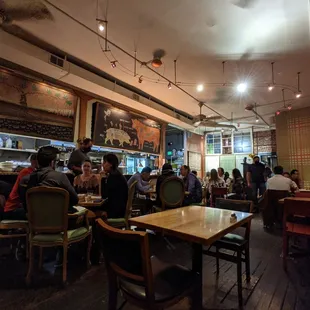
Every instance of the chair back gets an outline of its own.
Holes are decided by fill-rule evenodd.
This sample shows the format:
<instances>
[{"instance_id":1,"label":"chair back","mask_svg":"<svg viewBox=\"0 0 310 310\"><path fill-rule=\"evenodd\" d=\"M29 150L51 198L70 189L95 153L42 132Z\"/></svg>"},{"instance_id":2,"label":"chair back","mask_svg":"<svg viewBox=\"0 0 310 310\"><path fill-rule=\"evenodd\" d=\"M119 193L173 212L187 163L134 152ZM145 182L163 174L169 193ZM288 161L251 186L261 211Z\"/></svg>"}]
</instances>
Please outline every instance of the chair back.
<instances>
[{"instance_id":1,"label":"chair back","mask_svg":"<svg viewBox=\"0 0 310 310\"><path fill-rule=\"evenodd\" d=\"M282 222L283 214L283 206L279 204L279 200L283 198L288 197L289 194L288 191L282 190L272 190L268 189L265 193L261 204L263 219L264 225L268 226L273 224L275 222Z\"/></svg>"},{"instance_id":2,"label":"chair back","mask_svg":"<svg viewBox=\"0 0 310 310\"><path fill-rule=\"evenodd\" d=\"M227 195L228 190L227 187L212 187L212 195L215 196L222 196Z\"/></svg>"},{"instance_id":3,"label":"chair back","mask_svg":"<svg viewBox=\"0 0 310 310\"><path fill-rule=\"evenodd\" d=\"M302 198L297 201L292 198L286 198L284 201L283 222L284 231L287 227L287 223L292 221L290 220L295 218L294 217L294 216L303 217L310 217L310 213L309 200L302 200Z\"/></svg>"},{"instance_id":4,"label":"chair back","mask_svg":"<svg viewBox=\"0 0 310 310\"><path fill-rule=\"evenodd\" d=\"M127 222L130 217L131 217L133 202L135 191L135 189L137 181L134 181L130 186L128 190L128 198L126 207L126 211L125 218Z\"/></svg>"},{"instance_id":5,"label":"chair back","mask_svg":"<svg viewBox=\"0 0 310 310\"><path fill-rule=\"evenodd\" d=\"M160 187L160 198L162 205L162 210L165 210L166 207L178 207L182 206L185 194L185 189L183 180L175 176L171 176L171 177L166 178L162 183Z\"/></svg>"},{"instance_id":6,"label":"chair back","mask_svg":"<svg viewBox=\"0 0 310 310\"><path fill-rule=\"evenodd\" d=\"M236 211L243 212L251 213L253 209L253 203L252 201L244 200L237 200L229 199L217 198L216 201L216 208L230 210Z\"/></svg>"},{"instance_id":7,"label":"chair back","mask_svg":"<svg viewBox=\"0 0 310 310\"><path fill-rule=\"evenodd\" d=\"M306 198L310 198L310 192L295 192L295 197Z\"/></svg>"},{"instance_id":8,"label":"chair back","mask_svg":"<svg viewBox=\"0 0 310 310\"><path fill-rule=\"evenodd\" d=\"M28 218L30 231L32 234L41 233L56 233L65 232L65 238L68 225L68 217L69 197L69 193L65 190L60 188L40 186L29 189L26 194L26 199L28 211Z\"/></svg>"},{"instance_id":9,"label":"chair back","mask_svg":"<svg viewBox=\"0 0 310 310\"><path fill-rule=\"evenodd\" d=\"M105 262L107 267L109 277L115 274L118 278L135 283L145 287L147 296L148 297L154 296L152 280L152 269L151 265L149 243L148 234L145 232L138 232L127 230L120 230L108 225L101 219L96 219L99 237L101 243Z\"/></svg>"}]
</instances>

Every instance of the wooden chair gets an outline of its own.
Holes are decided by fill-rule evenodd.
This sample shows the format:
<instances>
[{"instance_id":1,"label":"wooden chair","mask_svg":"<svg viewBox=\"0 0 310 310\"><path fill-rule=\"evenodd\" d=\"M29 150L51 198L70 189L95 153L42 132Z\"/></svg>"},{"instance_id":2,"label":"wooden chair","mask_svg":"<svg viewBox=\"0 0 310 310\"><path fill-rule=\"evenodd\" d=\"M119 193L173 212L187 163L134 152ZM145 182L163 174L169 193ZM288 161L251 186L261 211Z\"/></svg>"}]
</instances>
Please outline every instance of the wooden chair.
<instances>
[{"instance_id":1,"label":"wooden chair","mask_svg":"<svg viewBox=\"0 0 310 310\"><path fill-rule=\"evenodd\" d=\"M161 208L157 207L154 207L155 211L156 212L165 211L166 208L174 208L181 207L183 203L185 195L185 189L183 180L175 176L171 176L171 177L166 178L162 183L160 187L160 194Z\"/></svg>"},{"instance_id":2,"label":"wooden chair","mask_svg":"<svg viewBox=\"0 0 310 310\"><path fill-rule=\"evenodd\" d=\"M226 197L228 193L227 187L212 187L210 198L211 200L211 204L210 202L211 207L214 207L216 203L216 199Z\"/></svg>"},{"instance_id":3,"label":"wooden chair","mask_svg":"<svg viewBox=\"0 0 310 310\"><path fill-rule=\"evenodd\" d=\"M295 197L302 198L310 198L310 192L295 192Z\"/></svg>"},{"instance_id":4,"label":"wooden chair","mask_svg":"<svg viewBox=\"0 0 310 310\"><path fill-rule=\"evenodd\" d=\"M74 243L82 241L88 238L87 255L87 265L89 268L89 259L92 236L92 232L88 222L87 214L88 210L84 209L77 213L68 215L69 199L69 193L64 189L52 187L44 187L42 186L29 189L26 194L26 199L28 211L29 228L30 232L29 241L30 257L27 278L27 284L30 284L33 267L33 247L36 246L40 248L40 258L39 267L42 267L42 251L44 247L50 247L63 246L63 281L65 284L67 277L67 255L68 245ZM68 230L68 219L82 217L84 217L85 225L76 229Z\"/></svg>"},{"instance_id":5,"label":"wooden chair","mask_svg":"<svg viewBox=\"0 0 310 310\"><path fill-rule=\"evenodd\" d=\"M288 191L280 190L272 190L268 189L264 194L263 200L261 203L262 214L264 226L268 228L272 227L275 223L279 223L282 224L283 212L283 206L279 204L279 200L283 198L288 197L289 194Z\"/></svg>"},{"instance_id":6,"label":"wooden chair","mask_svg":"<svg viewBox=\"0 0 310 310\"><path fill-rule=\"evenodd\" d=\"M242 307L243 305L242 290L242 262L246 263L245 264L246 276L246 280L250 282L250 256L249 249L250 227L250 222L243 227L245 231L244 236L238 234L230 233L226 235L222 238L211 245L208 249L203 251L204 254L211 256L216 257L216 261L217 273L219 273L219 259L223 259L237 264L237 274L238 296L239 306ZM253 208L253 204L252 201L238 200L234 200L218 198L216 200L216 208L235 211L246 212L251 213ZM219 250L221 249L228 250L234 252L231 254L227 253L227 251L224 253ZM215 248L215 252L211 249Z\"/></svg>"},{"instance_id":7,"label":"wooden chair","mask_svg":"<svg viewBox=\"0 0 310 310\"><path fill-rule=\"evenodd\" d=\"M137 181L136 181L132 183L128 190L128 198L126 208L125 218L108 218L107 221L108 224L116 228L123 228L130 229L129 220L131 216L132 210L133 200L135 192L135 189Z\"/></svg>"},{"instance_id":8,"label":"wooden chair","mask_svg":"<svg viewBox=\"0 0 310 310\"><path fill-rule=\"evenodd\" d=\"M28 221L26 220L1 220L1 210L3 210L6 201L4 196L0 194L0 239L2 239L25 238L26 242L26 256L28 259L28 248L29 250L28 243L28 234L29 230L28 225ZM13 231L15 230L19 230L21 231L16 234L8 234L5 232Z\"/></svg>"},{"instance_id":9,"label":"wooden chair","mask_svg":"<svg viewBox=\"0 0 310 310\"><path fill-rule=\"evenodd\" d=\"M116 310L117 298L118 289L120 290L125 300L140 308L152 310L166 308L178 303L182 299L187 296L192 296L197 288L197 274L182 266L165 263L155 257L150 255L149 240L147 233L116 229L110 226L100 219L98 219L97 224L108 274L109 288L109 293L108 310Z\"/></svg>"},{"instance_id":10,"label":"wooden chair","mask_svg":"<svg viewBox=\"0 0 310 310\"><path fill-rule=\"evenodd\" d=\"M309 201L304 200L295 201L287 197L284 201L283 222L283 269L287 272L287 259L289 244L289 238L293 236L302 236L310 238L310 222L309 220L310 216L310 212Z\"/></svg>"}]
</instances>

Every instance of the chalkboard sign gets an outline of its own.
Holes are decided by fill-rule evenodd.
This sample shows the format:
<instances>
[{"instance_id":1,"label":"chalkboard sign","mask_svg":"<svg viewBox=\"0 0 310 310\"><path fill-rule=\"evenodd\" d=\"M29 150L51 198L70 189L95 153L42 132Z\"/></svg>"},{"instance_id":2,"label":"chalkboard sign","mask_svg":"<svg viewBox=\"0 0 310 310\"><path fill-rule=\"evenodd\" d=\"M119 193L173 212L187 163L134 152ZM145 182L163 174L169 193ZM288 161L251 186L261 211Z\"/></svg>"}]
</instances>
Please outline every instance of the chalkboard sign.
<instances>
[{"instance_id":1,"label":"chalkboard sign","mask_svg":"<svg viewBox=\"0 0 310 310\"><path fill-rule=\"evenodd\" d=\"M156 154L160 153L160 131L159 124L154 121L137 116L129 112L115 108L105 104L99 103L94 103L95 107L95 117L93 129L93 135L94 144L102 146L112 147Z\"/></svg>"}]
</instances>

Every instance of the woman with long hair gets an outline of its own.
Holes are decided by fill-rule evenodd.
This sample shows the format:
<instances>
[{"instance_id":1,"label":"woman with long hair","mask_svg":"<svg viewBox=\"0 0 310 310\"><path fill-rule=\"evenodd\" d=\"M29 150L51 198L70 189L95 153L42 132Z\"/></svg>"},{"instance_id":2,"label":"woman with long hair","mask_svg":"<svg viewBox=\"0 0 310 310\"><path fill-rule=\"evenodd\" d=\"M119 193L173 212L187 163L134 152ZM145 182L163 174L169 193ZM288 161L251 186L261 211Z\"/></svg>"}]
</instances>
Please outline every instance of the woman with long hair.
<instances>
[{"instance_id":1,"label":"woman with long hair","mask_svg":"<svg viewBox=\"0 0 310 310\"><path fill-rule=\"evenodd\" d=\"M92 192L95 196L99 194L99 181L96 175L92 173L92 165L90 160L85 160L82 164L82 174L79 175L74 178L74 187L77 193L79 194L83 194L88 192Z\"/></svg>"},{"instance_id":2,"label":"woman with long hair","mask_svg":"<svg viewBox=\"0 0 310 310\"><path fill-rule=\"evenodd\" d=\"M212 193L212 187L226 187L225 182L222 177L221 179L218 175L218 173L216 169L212 169L210 175L210 177L208 185L208 189L209 193Z\"/></svg>"},{"instance_id":3,"label":"woman with long hair","mask_svg":"<svg viewBox=\"0 0 310 310\"><path fill-rule=\"evenodd\" d=\"M233 178L232 193L235 195L228 197L231 199L244 199L245 191L245 187L246 185L245 181L240 172L239 169L235 168L232 172Z\"/></svg>"}]
</instances>

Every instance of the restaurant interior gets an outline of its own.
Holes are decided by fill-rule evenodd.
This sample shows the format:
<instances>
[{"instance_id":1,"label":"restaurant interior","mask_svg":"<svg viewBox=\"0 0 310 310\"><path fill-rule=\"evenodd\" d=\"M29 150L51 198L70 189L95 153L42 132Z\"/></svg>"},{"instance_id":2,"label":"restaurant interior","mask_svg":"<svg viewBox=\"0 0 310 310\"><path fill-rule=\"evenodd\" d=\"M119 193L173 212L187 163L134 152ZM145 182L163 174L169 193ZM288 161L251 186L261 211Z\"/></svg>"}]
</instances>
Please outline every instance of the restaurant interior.
<instances>
[{"instance_id":1,"label":"restaurant interior","mask_svg":"<svg viewBox=\"0 0 310 310\"><path fill-rule=\"evenodd\" d=\"M0 0L0 310L90 309L124 310L147 309L184 309L310 310L310 104L307 84L310 80L310 8L308 0L224 0L220 1L152 0Z\"/></svg>"}]
</instances>

